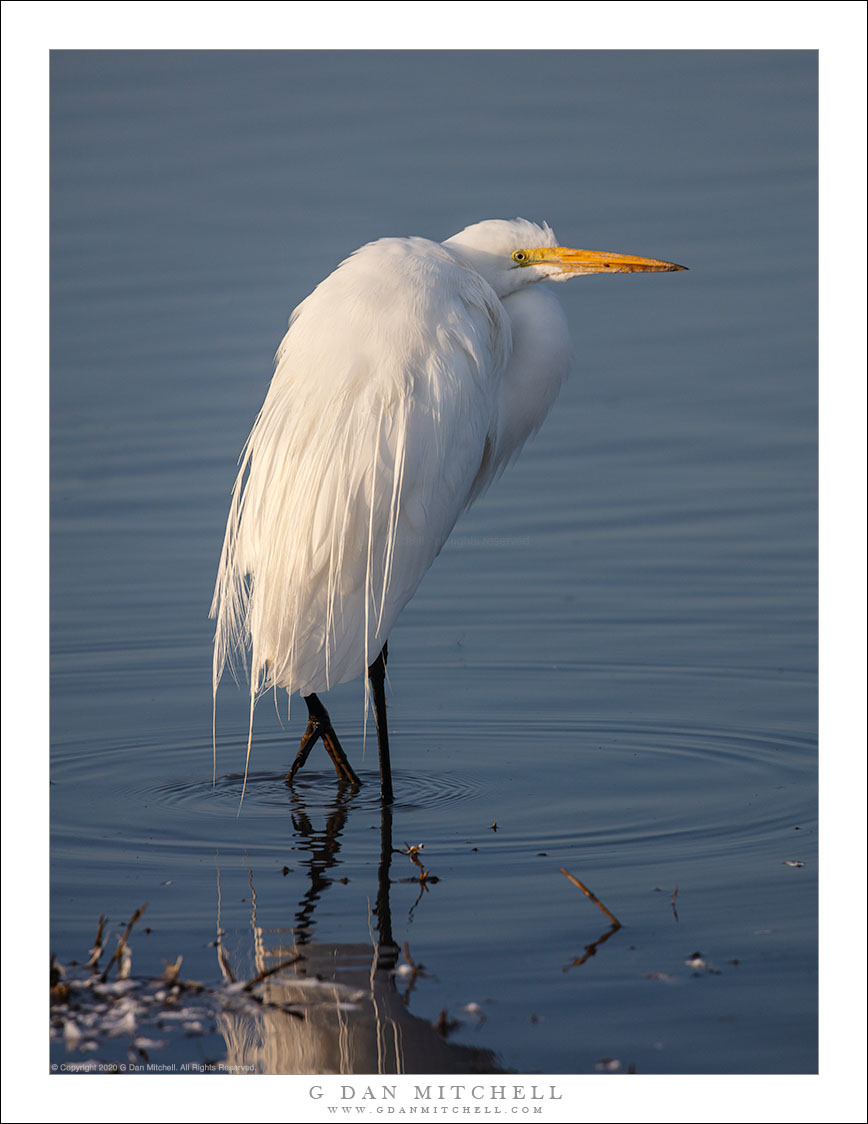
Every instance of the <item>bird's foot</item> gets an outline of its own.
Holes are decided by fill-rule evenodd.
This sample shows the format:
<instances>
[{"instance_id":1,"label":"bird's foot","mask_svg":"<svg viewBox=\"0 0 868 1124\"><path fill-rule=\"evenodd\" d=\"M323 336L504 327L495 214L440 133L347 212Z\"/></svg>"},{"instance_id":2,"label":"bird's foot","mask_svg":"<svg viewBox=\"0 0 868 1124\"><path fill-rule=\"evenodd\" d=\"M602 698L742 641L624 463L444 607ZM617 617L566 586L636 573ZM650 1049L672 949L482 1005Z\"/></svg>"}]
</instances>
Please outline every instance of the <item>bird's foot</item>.
<instances>
[{"instance_id":1,"label":"bird's foot","mask_svg":"<svg viewBox=\"0 0 868 1124\"><path fill-rule=\"evenodd\" d=\"M295 760L285 779L286 786L292 786L296 774L306 762L317 739L321 740L335 767L339 782L359 787L361 782L349 762L325 709L316 697L313 695L306 698L310 714L308 725L304 734Z\"/></svg>"}]
</instances>

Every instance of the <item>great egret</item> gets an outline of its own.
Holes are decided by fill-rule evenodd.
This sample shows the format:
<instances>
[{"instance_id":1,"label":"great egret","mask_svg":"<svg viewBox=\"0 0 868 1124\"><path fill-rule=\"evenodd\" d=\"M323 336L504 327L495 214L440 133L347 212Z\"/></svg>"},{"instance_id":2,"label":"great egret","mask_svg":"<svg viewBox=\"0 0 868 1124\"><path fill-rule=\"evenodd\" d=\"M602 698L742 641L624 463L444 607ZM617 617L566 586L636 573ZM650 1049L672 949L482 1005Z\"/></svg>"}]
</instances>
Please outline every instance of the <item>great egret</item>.
<instances>
[{"instance_id":1,"label":"great egret","mask_svg":"<svg viewBox=\"0 0 868 1124\"><path fill-rule=\"evenodd\" d=\"M242 454L232 498L211 612L216 619L213 671L214 697L224 668L236 649L250 652L250 722L245 770L246 785L256 698L273 687L304 696L310 719L286 783L290 783L320 737L342 781L359 784L317 693L366 673L377 727L383 801L393 800L384 687L388 635L463 511L511 461L544 420L571 364L571 345L565 317L555 297L536 283L595 273L675 271L686 267L654 259L560 247L550 227L520 219L480 221L440 244L420 237L386 238L367 244L350 256L296 308L278 352L273 380Z\"/></svg>"}]
</instances>

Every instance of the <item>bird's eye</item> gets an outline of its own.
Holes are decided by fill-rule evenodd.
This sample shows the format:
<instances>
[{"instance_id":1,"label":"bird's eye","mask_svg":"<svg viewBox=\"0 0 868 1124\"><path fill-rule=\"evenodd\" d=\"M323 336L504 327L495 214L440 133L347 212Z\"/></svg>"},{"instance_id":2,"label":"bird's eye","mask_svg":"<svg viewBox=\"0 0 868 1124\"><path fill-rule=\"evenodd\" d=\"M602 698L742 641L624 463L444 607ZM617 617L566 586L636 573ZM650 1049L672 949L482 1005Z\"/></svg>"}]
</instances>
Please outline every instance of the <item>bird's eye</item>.
<instances>
[{"instance_id":1,"label":"bird's eye","mask_svg":"<svg viewBox=\"0 0 868 1124\"><path fill-rule=\"evenodd\" d=\"M527 261L528 255L526 251L518 250L513 252L511 256L514 261L519 264L523 264Z\"/></svg>"}]
</instances>

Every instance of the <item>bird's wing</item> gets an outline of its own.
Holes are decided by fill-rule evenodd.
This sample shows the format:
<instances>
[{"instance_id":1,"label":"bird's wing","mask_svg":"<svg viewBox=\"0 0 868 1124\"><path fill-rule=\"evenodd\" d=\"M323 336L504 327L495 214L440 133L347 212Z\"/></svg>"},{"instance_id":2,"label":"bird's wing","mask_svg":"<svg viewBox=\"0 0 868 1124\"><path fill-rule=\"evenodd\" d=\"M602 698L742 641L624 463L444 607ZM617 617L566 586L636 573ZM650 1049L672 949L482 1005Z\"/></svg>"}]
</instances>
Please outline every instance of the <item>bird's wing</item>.
<instances>
[{"instance_id":1,"label":"bird's wing","mask_svg":"<svg viewBox=\"0 0 868 1124\"><path fill-rule=\"evenodd\" d=\"M307 695L357 676L370 666L469 499L495 424L497 383L512 350L509 321L493 289L440 245L422 239L386 239L363 248L345 262L298 307L280 349L270 390L245 448L228 523L212 612L217 616L215 687L232 647L250 648L252 691L277 685Z\"/></svg>"}]
</instances>

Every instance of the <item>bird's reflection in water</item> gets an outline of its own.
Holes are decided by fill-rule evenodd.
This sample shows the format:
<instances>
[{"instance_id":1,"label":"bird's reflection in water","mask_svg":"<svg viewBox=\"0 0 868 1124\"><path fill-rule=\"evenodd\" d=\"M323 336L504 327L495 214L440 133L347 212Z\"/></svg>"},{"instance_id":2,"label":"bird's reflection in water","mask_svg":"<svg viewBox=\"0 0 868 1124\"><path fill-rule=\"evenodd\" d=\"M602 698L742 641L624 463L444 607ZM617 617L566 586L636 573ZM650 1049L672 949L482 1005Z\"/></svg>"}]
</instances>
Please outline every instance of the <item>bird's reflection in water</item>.
<instances>
[{"instance_id":1,"label":"bird's reflection in water","mask_svg":"<svg viewBox=\"0 0 868 1124\"><path fill-rule=\"evenodd\" d=\"M315 912L321 897L333 880L328 874L339 863L340 841L355 794L347 788L339 792L328 812L323 830L316 830L301 796L293 792L293 827L297 842L304 844L310 856L305 862L310 882L299 903L292 927L264 929L257 921L258 902L253 883L251 922L257 979L250 1015L228 1010L217 1019L226 1042L228 1064L253 1067L253 1072L277 1074L307 1073L314 1074L488 1073L501 1071L496 1055L488 1050L462 1045L446 1038L454 1026L442 1015L436 1024L409 1013L409 996L419 971L411 968L409 983L401 992L395 971L400 951L393 935L390 902L390 870L393 851L391 810L382 806L376 901L371 916L359 917L360 942L352 944L327 944L314 939ZM231 974L224 951L219 947L221 970L228 981Z\"/></svg>"}]
</instances>

